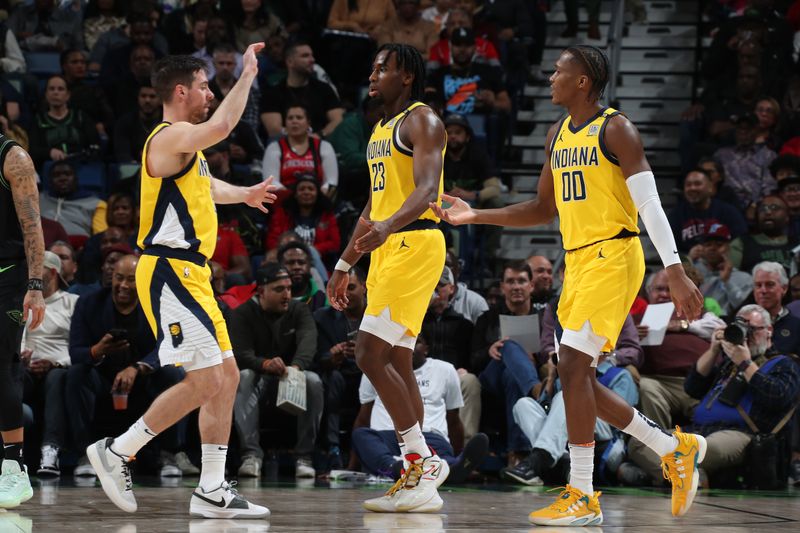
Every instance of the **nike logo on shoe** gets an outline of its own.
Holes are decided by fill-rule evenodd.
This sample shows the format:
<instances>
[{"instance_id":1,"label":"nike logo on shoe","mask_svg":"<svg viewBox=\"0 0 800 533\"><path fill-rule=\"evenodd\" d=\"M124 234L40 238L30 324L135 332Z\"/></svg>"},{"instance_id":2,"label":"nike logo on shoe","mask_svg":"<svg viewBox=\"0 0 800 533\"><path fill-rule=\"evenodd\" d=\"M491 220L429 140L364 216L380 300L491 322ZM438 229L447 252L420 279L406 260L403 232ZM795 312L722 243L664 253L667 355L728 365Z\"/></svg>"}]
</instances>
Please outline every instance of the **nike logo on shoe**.
<instances>
[{"instance_id":1,"label":"nike logo on shoe","mask_svg":"<svg viewBox=\"0 0 800 533\"><path fill-rule=\"evenodd\" d=\"M225 505L225 501L222 497L219 501L217 501L207 498L196 492L194 492L193 495L208 503L217 507L224 508L226 504Z\"/></svg>"}]
</instances>

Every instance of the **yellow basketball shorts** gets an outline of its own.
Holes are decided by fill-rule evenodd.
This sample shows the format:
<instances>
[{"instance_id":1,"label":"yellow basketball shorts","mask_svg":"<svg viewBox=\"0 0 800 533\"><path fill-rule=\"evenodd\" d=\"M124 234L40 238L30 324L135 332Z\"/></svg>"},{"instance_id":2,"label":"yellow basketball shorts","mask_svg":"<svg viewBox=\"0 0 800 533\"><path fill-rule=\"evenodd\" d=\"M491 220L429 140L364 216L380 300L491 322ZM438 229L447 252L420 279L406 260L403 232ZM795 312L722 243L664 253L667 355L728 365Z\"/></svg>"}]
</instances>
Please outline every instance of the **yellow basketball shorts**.
<instances>
[{"instance_id":1,"label":"yellow basketball shorts","mask_svg":"<svg viewBox=\"0 0 800 533\"><path fill-rule=\"evenodd\" d=\"M214 366L232 355L232 347L222 314L214 297L210 281L211 273L210 268L190 261L144 254L140 257L135 275L139 299L147 319L156 337L159 357L162 364L180 364L188 371Z\"/></svg>"},{"instance_id":2,"label":"yellow basketball shorts","mask_svg":"<svg viewBox=\"0 0 800 533\"><path fill-rule=\"evenodd\" d=\"M416 337L419 333L423 319L434 291L441 276L445 261L445 243L443 233L437 229L427 229L395 233L389 236L383 245L372 252L371 262L367 282L367 302L366 315L379 316L388 306L391 320L405 327L409 336Z\"/></svg>"},{"instance_id":3,"label":"yellow basketball shorts","mask_svg":"<svg viewBox=\"0 0 800 533\"><path fill-rule=\"evenodd\" d=\"M579 332L588 320L594 334L607 340L602 351L613 351L625 320L640 289L645 269L643 252L638 236L604 241L573 251L567 252L565 260L565 277L558 308L558 318L563 328Z\"/></svg>"}]
</instances>

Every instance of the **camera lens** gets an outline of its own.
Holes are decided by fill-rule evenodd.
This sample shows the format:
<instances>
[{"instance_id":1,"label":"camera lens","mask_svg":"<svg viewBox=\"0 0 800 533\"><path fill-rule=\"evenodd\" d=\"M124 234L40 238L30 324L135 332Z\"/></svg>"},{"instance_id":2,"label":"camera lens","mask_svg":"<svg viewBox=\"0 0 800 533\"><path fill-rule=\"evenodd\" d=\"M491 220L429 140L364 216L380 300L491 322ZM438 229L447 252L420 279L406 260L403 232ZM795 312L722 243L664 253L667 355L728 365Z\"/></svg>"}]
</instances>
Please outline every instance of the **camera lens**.
<instances>
[{"instance_id":1,"label":"camera lens","mask_svg":"<svg viewBox=\"0 0 800 533\"><path fill-rule=\"evenodd\" d=\"M723 338L730 343L740 345L744 344L746 332L740 325L736 323L732 323L727 326L724 330L723 334Z\"/></svg>"}]
</instances>

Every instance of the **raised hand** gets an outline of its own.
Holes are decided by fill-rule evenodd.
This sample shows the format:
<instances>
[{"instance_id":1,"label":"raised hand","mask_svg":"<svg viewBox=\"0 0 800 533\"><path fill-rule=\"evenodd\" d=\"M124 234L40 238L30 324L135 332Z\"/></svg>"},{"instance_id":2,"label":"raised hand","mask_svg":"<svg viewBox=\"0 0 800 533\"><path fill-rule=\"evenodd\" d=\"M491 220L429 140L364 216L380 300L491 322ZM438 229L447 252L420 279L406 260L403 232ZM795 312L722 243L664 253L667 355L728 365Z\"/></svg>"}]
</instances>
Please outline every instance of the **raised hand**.
<instances>
[{"instance_id":1,"label":"raised hand","mask_svg":"<svg viewBox=\"0 0 800 533\"><path fill-rule=\"evenodd\" d=\"M474 210L465 202L459 198L445 194L441 194L441 200L452 205L448 208L444 209L435 202L431 202L429 206L437 216L446 222L452 225L458 225L474 223L476 215Z\"/></svg>"},{"instance_id":2,"label":"raised hand","mask_svg":"<svg viewBox=\"0 0 800 533\"><path fill-rule=\"evenodd\" d=\"M249 74L254 76L258 73L257 59L257 55L265 46L264 41L250 44L243 55L243 65L242 74Z\"/></svg>"},{"instance_id":3,"label":"raised hand","mask_svg":"<svg viewBox=\"0 0 800 533\"><path fill-rule=\"evenodd\" d=\"M279 188L272 184L273 176L269 176L266 180L262 182L247 188L247 194L244 201L247 205L258 209L265 213L270 212L264 207L264 203L273 203L277 197L277 196L271 192Z\"/></svg>"}]
</instances>

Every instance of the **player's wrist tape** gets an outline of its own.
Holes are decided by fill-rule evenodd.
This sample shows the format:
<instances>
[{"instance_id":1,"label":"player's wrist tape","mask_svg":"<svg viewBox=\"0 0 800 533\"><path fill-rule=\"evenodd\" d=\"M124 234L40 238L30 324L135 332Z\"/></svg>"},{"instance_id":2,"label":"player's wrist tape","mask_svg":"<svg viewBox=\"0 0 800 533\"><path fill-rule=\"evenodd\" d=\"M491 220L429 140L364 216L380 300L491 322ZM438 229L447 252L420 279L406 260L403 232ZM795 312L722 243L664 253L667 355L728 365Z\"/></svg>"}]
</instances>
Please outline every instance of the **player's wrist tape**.
<instances>
[{"instance_id":1,"label":"player's wrist tape","mask_svg":"<svg viewBox=\"0 0 800 533\"><path fill-rule=\"evenodd\" d=\"M654 174L648 170L632 175L625 180L634 203L643 221L648 234L662 261L665 268L681 262L670 225L662 206L657 189Z\"/></svg>"},{"instance_id":2,"label":"player's wrist tape","mask_svg":"<svg viewBox=\"0 0 800 533\"><path fill-rule=\"evenodd\" d=\"M334 270L338 270L344 272L349 272L352 267L353 266L348 263L340 258L337 262L334 268Z\"/></svg>"},{"instance_id":3,"label":"player's wrist tape","mask_svg":"<svg viewBox=\"0 0 800 533\"><path fill-rule=\"evenodd\" d=\"M35 278L30 278L27 283L27 291L43 291L43 280Z\"/></svg>"}]
</instances>

